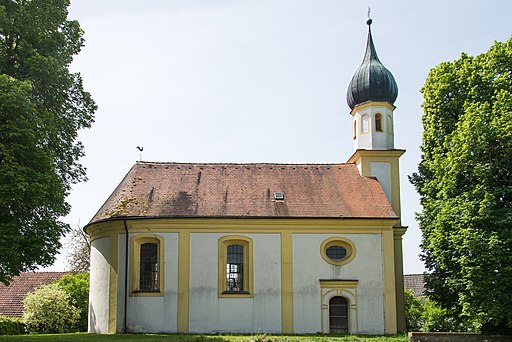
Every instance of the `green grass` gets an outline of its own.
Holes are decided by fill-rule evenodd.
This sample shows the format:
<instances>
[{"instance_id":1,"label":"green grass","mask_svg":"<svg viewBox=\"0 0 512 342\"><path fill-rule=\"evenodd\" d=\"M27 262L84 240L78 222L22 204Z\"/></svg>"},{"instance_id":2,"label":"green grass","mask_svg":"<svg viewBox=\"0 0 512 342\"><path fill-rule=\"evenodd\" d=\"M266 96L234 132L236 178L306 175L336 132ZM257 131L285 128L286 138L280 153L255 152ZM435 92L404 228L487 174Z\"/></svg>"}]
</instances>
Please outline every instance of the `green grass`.
<instances>
[{"instance_id":1,"label":"green grass","mask_svg":"<svg viewBox=\"0 0 512 342\"><path fill-rule=\"evenodd\" d=\"M211 335L165 334L147 334L103 335L95 335L83 333L76 333L74 334L54 334L42 335L36 334L32 335L0 336L0 341L32 341L36 342L47 341L63 341L70 341L74 342L89 341L125 341L129 342L133 341L158 342L168 341L173 342L183 341L192 342L306 342L310 341L314 342L363 341L376 342L380 341L387 342L407 342L407 334L402 334L391 336L357 336L353 335L343 336L309 335L282 336L280 335Z\"/></svg>"}]
</instances>

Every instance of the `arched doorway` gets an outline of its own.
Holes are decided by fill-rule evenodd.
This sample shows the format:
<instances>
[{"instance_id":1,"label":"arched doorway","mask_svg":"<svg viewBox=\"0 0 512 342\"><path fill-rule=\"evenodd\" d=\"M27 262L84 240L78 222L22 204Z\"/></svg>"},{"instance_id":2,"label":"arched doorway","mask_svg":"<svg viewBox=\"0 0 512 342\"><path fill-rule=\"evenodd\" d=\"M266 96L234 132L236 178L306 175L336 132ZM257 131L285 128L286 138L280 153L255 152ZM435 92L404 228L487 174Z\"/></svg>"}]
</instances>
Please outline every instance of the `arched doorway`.
<instances>
[{"instance_id":1,"label":"arched doorway","mask_svg":"<svg viewBox=\"0 0 512 342\"><path fill-rule=\"evenodd\" d=\"M333 296L329 301L329 333L334 334L349 334L349 302L347 298L340 296Z\"/></svg>"}]
</instances>

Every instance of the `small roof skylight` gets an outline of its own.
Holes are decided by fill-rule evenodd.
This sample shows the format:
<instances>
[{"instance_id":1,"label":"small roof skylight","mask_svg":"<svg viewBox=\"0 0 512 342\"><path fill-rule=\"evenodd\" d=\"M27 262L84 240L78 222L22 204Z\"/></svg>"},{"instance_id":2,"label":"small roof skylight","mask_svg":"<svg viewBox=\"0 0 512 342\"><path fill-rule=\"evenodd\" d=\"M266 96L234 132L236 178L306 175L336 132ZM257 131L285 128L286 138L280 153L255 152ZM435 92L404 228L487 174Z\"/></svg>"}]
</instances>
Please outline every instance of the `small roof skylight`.
<instances>
[{"instance_id":1,"label":"small roof skylight","mask_svg":"<svg viewBox=\"0 0 512 342\"><path fill-rule=\"evenodd\" d=\"M274 192L274 199L277 200L284 200L284 192Z\"/></svg>"}]
</instances>

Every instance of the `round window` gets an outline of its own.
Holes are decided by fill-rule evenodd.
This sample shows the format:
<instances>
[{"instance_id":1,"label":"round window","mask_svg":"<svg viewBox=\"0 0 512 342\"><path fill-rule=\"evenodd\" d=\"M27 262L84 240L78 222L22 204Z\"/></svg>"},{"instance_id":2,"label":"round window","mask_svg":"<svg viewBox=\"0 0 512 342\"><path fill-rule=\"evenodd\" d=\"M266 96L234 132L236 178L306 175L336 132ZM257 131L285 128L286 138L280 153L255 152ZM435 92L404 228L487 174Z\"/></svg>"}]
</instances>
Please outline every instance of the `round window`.
<instances>
[{"instance_id":1,"label":"round window","mask_svg":"<svg viewBox=\"0 0 512 342\"><path fill-rule=\"evenodd\" d=\"M321 254L324 260L329 263L334 265L339 266L343 265L351 261L355 256L355 247L351 241L343 238L329 238L322 243L321 248Z\"/></svg>"}]
</instances>

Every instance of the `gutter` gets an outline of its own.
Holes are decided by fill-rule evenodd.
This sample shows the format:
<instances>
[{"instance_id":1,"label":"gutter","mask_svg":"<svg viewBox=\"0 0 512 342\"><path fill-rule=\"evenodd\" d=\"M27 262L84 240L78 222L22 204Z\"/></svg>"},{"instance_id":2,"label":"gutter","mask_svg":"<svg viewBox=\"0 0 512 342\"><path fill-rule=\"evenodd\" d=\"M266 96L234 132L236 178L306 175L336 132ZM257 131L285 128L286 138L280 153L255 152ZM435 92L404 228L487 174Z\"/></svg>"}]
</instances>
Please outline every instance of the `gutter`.
<instances>
[{"instance_id":1,"label":"gutter","mask_svg":"<svg viewBox=\"0 0 512 342\"><path fill-rule=\"evenodd\" d=\"M124 302L123 325L123 333L127 333L127 313L128 291L128 273L129 251L129 234L128 230L127 221L125 218L123 221L124 225L125 235L125 256L124 287Z\"/></svg>"}]
</instances>

